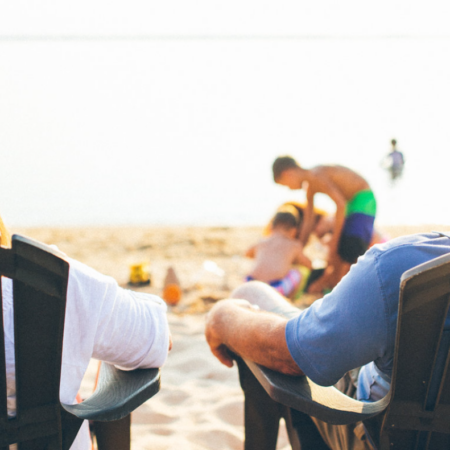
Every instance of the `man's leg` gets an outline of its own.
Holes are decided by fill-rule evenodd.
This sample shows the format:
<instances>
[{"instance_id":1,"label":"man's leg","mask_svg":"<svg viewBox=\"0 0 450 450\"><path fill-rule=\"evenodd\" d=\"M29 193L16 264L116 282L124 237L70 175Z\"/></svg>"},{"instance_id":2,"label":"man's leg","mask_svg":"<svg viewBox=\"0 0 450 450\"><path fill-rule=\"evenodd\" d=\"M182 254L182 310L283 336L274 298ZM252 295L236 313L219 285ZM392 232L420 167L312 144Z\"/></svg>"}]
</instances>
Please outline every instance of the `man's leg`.
<instances>
[{"instance_id":1,"label":"man's leg","mask_svg":"<svg viewBox=\"0 0 450 450\"><path fill-rule=\"evenodd\" d=\"M375 450L366 439L364 428L362 422L348 425L332 425L311 417L311 418L319 431L323 439L329 447L334 450Z\"/></svg>"},{"instance_id":2,"label":"man's leg","mask_svg":"<svg viewBox=\"0 0 450 450\"><path fill-rule=\"evenodd\" d=\"M346 425L332 425L319 420L315 418L312 418L313 421L327 445L334 450L373 450L373 448L367 440L365 435L365 431L362 422ZM355 398L356 390L356 381L360 370L356 369L349 372L342 378L338 382L335 387L348 396Z\"/></svg>"}]
</instances>

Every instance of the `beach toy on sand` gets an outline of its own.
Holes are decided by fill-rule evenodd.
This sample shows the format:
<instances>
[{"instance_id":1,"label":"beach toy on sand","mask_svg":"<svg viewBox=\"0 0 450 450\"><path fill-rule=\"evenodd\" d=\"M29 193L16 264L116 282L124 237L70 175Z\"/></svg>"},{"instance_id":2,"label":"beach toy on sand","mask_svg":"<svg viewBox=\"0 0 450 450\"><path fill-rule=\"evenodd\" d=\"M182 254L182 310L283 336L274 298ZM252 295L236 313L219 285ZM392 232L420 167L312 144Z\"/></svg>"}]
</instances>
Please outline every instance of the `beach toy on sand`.
<instances>
[{"instance_id":1,"label":"beach toy on sand","mask_svg":"<svg viewBox=\"0 0 450 450\"><path fill-rule=\"evenodd\" d=\"M148 268L148 263L139 263L130 265L130 272L129 285L140 286L146 285L150 285L151 281L150 274Z\"/></svg>"},{"instance_id":2,"label":"beach toy on sand","mask_svg":"<svg viewBox=\"0 0 450 450\"><path fill-rule=\"evenodd\" d=\"M176 305L181 299L182 293L179 280L177 276L173 267L169 267L167 271L164 283L163 293L162 296L166 303L172 306Z\"/></svg>"}]
</instances>

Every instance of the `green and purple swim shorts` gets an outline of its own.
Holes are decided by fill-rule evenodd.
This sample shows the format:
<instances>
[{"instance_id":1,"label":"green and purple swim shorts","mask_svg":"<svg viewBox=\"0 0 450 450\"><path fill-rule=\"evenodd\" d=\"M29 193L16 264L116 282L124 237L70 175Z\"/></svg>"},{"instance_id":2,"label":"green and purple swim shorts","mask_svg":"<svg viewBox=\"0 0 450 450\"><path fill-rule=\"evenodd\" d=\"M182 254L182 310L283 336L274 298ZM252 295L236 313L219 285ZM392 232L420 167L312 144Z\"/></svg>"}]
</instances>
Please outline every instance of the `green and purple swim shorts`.
<instances>
[{"instance_id":1,"label":"green and purple swim shorts","mask_svg":"<svg viewBox=\"0 0 450 450\"><path fill-rule=\"evenodd\" d=\"M357 258L365 253L369 246L371 241L374 227L374 223L376 212L376 200L372 190L364 190L359 192L347 203L346 207L345 220L339 243L338 253L343 260L352 264L356 262Z\"/></svg>"}]
</instances>

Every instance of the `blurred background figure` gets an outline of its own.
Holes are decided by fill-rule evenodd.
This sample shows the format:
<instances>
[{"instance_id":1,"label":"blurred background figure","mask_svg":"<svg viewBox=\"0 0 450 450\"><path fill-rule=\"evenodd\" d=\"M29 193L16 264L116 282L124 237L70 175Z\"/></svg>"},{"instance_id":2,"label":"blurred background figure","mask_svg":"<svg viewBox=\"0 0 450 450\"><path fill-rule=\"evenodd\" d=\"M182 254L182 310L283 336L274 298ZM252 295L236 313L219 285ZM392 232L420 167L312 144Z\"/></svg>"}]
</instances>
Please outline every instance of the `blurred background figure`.
<instances>
[{"instance_id":1,"label":"blurred background figure","mask_svg":"<svg viewBox=\"0 0 450 450\"><path fill-rule=\"evenodd\" d=\"M391 140L392 149L390 153L386 157L382 165L388 170L390 174L391 182L393 183L401 177L403 172L405 161L403 153L396 149L397 142L395 138Z\"/></svg>"}]
</instances>

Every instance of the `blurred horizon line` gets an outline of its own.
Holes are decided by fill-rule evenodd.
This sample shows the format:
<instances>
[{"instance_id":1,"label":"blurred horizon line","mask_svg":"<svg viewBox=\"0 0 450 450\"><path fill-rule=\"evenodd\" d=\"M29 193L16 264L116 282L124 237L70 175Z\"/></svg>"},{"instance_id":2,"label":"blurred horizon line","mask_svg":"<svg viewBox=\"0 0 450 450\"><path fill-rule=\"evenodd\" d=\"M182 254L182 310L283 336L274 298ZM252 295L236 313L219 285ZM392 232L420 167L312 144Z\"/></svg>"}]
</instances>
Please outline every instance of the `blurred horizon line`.
<instances>
[{"instance_id":1,"label":"blurred horizon line","mask_svg":"<svg viewBox=\"0 0 450 450\"><path fill-rule=\"evenodd\" d=\"M380 34L358 35L343 35L337 34L323 35L319 34L315 35L288 34L284 35L280 34L208 34L108 34L101 35L91 34L82 35L72 34L50 34L46 35L16 34L10 35L0 35L0 41L150 41L165 40L169 41L184 40L188 41L201 40L233 40L237 41L242 40L392 40L396 39L401 40L430 39L449 39L450 35L410 34Z\"/></svg>"}]
</instances>

